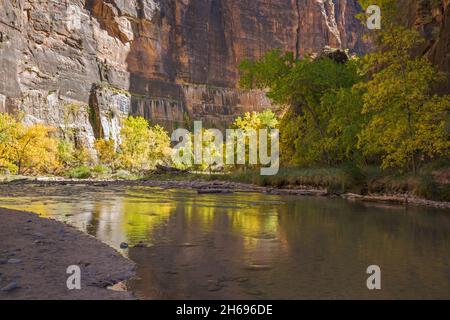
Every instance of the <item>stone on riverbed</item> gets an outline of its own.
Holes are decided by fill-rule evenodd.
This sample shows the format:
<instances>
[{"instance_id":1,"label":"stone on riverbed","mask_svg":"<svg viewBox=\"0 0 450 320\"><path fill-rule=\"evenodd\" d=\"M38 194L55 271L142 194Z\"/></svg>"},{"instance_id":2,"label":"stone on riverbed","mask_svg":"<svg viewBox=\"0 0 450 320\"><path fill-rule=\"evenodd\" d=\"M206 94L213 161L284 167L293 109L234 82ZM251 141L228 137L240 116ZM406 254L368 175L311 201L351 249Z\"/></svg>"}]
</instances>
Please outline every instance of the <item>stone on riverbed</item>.
<instances>
[{"instance_id":1,"label":"stone on riverbed","mask_svg":"<svg viewBox=\"0 0 450 320\"><path fill-rule=\"evenodd\" d=\"M114 284L128 279L135 275L134 263L125 258L112 248L72 227L67 226L55 220L39 218L36 214L0 208L0 234L2 234L2 246L9 249L0 249L0 259L7 260L5 264L0 266L2 281L0 285L0 299L15 299L75 300L130 299L134 298L130 292L114 292L106 289L105 284ZM81 268L82 274L81 283L83 290L66 290L65 283L67 279L66 271L69 265L77 265ZM31 227L30 233L22 231L25 226ZM27 220L34 220L33 224L28 224ZM36 245L32 245L36 241Z\"/></svg>"},{"instance_id":2,"label":"stone on riverbed","mask_svg":"<svg viewBox=\"0 0 450 320\"><path fill-rule=\"evenodd\" d=\"M147 247L145 243L144 242L140 242L133 247L135 248L146 248Z\"/></svg>"},{"instance_id":3,"label":"stone on riverbed","mask_svg":"<svg viewBox=\"0 0 450 320\"><path fill-rule=\"evenodd\" d=\"M4 287L0 289L0 291L5 292L10 292L20 288L20 287L16 282L12 282L10 283Z\"/></svg>"},{"instance_id":4,"label":"stone on riverbed","mask_svg":"<svg viewBox=\"0 0 450 320\"><path fill-rule=\"evenodd\" d=\"M18 259L10 259L6 262L9 264L18 264L22 263L22 260Z\"/></svg>"},{"instance_id":5,"label":"stone on riverbed","mask_svg":"<svg viewBox=\"0 0 450 320\"><path fill-rule=\"evenodd\" d=\"M258 264L250 264L252 265L247 265L245 268L245 270L252 271L268 271L272 269L272 266L268 265Z\"/></svg>"}]
</instances>

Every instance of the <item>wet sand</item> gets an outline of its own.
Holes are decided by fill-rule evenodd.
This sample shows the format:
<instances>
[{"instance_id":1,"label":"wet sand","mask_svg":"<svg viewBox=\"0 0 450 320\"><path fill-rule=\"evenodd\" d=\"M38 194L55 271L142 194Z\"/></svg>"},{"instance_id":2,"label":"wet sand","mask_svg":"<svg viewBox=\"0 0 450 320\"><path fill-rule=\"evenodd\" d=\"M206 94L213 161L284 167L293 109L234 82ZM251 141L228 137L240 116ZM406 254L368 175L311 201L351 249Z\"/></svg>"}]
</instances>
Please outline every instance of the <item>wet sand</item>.
<instances>
[{"instance_id":1,"label":"wet sand","mask_svg":"<svg viewBox=\"0 0 450 320\"><path fill-rule=\"evenodd\" d=\"M69 226L54 220L39 218L36 214L0 208L0 300L20 300L24 299L39 300L116 300L133 299L132 293L122 291L114 291L106 288L133 277L135 273L135 266L133 262L125 258L112 248L96 239L85 234ZM65 273L70 265L78 265L81 270L81 290L68 290L66 282L70 274Z\"/></svg>"}]
</instances>

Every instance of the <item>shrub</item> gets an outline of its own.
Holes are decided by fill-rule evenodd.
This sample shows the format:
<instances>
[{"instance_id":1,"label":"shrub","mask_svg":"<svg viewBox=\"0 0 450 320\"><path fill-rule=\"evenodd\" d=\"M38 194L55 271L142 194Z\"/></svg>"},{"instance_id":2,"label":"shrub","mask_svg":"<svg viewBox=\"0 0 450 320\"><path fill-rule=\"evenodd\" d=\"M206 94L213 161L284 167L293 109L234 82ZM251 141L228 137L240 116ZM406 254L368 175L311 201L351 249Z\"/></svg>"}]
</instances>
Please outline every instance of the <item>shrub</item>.
<instances>
[{"instance_id":1,"label":"shrub","mask_svg":"<svg viewBox=\"0 0 450 320\"><path fill-rule=\"evenodd\" d=\"M117 157L117 155L115 147L115 142L112 140L108 140L100 139L95 142L95 146L100 164L114 168Z\"/></svg>"},{"instance_id":2,"label":"shrub","mask_svg":"<svg viewBox=\"0 0 450 320\"><path fill-rule=\"evenodd\" d=\"M107 167L102 165L97 165L92 168L92 172L96 174L100 174L101 175L106 174L110 172L110 168Z\"/></svg>"},{"instance_id":3,"label":"shrub","mask_svg":"<svg viewBox=\"0 0 450 320\"><path fill-rule=\"evenodd\" d=\"M115 173L114 178L120 180L132 180L136 179L136 175L135 177L131 172L124 170L120 169L122 170L119 170Z\"/></svg>"},{"instance_id":4,"label":"shrub","mask_svg":"<svg viewBox=\"0 0 450 320\"><path fill-rule=\"evenodd\" d=\"M87 166L83 165L74 168L69 171L69 176L70 178L79 179L87 179L92 177L91 168Z\"/></svg>"},{"instance_id":5,"label":"shrub","mask_svg":"<svg viewBox=\"0 0 450 320\"><path fill-rule=\"evenodd\" d=\"M170 147L170 140L166 131L161 126L150 127L148 122L143 117L130 117L125 120L121 131L122 137L122 143L120 147L120 153L119 157L120 167L131 172L137 173L153 169L158 164L169 161L171 152Z\"/></svg>"},{"instance_id":6,"label":"shrub","mask_svg":"<svg viewBox=\"0 0 450 320\"><path fill-rule=\"evenodd\" d=\"M75 158L74 155L75 149L73 143L67 140L63 139L59 141L57 148L57 156L59 161L64 168L69 168L73 166L75 162Z\"/></svg>"}]
</instances>

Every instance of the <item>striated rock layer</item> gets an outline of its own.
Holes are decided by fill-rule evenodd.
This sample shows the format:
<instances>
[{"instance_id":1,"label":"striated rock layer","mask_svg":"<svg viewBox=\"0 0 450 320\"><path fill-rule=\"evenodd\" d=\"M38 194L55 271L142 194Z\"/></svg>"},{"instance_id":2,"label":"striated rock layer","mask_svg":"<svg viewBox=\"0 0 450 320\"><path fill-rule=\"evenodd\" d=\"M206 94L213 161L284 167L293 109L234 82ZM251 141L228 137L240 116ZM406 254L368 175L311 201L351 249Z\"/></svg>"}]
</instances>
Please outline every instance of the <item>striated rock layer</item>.
<instances>
[{"instance_id":1,"label":"striated rock layer","mask_svg":"<svg viewBox=\"0 0 450 320\"><path fill-rule=\"evenodd\" d=\"M80 143L91 145L96 137L116 138L120 128L120 118L130 114L140 115L171 128L184 125L195 119L203 119L207 124L223 128L238 114L252 110L259 110L270 107L270 102L261 91L242 91L237 88L238 76L237 64L245 58L257 59L270 49L277 48L292 51L299 55L318 51L327 45L340 48L347 48L356 53L365 52L366 46L362 39L362 27L354 16L360 10L355 0L59 0L0 0L0 111L23 111L27 122L45 122L72 133Z\"/></svg>"}]
</instances>

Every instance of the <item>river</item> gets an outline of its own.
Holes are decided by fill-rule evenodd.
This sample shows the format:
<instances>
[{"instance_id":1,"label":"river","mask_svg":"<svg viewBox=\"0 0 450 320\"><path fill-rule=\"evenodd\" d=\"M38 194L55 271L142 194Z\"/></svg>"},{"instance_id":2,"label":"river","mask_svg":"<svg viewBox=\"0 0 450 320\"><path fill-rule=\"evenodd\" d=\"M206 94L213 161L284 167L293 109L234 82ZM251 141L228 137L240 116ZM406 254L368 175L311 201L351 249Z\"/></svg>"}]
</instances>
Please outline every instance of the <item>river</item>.
<instances>
[{"instance_id":1,"label":"river","mask_svg":"<svg viewBox=\"0 0 450 320\"><path fill-rule=\"evenodd\" d=\"M119 250L137 264L137 277L125 284L138 297L144 299L434 299L450 299L450 210L345 201L340 198L302 197L269 195L254 193L238 193L226 195L198 195L194 190L166 190L162 188L114 186L104 187L88 185L52 186L24 185L0 196L0 207L36 212L45 217L54 218L74 226ZM366 272L369 265L377 265L381 268L382 290L369 291L365 282L369 276ZM130 245L129 249L121 250L119 245L124 242Z\"/></svg>"}]
</instances>

